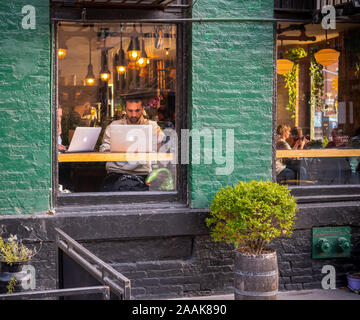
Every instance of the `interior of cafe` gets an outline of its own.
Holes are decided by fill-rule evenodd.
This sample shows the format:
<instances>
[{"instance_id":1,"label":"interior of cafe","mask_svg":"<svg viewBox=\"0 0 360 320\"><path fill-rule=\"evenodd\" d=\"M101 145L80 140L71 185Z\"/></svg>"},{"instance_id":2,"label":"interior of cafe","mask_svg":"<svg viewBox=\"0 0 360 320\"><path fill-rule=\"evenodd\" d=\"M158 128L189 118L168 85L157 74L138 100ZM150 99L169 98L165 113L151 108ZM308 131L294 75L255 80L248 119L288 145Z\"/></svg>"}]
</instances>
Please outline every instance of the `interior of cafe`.
<instances>
[{"instance_id":1,"label":"interior of cafe","mask_svg":"<svg viewBox=\"0 0 360 320\"><path fill-rule=\"evenodd\" d=\"M321 24L291 23L277 23L277 67L276 108L276 179L279 183L297 186L359 184L360 162L360 36L358 24L342 23L336 23L336 29L324 29Z\"/></svg>"},{"instance_id":2,"label":"interior of cafe","mask_svg":"<svg viewBox=\"0 0 360 320\"><path fill-rule=\"evenodd\" d=\"M140 96L144 107L143 117L156 122L167 138L176 128L175 116L176 76L176 26L171 24L107 23L94 23L90 24L63 22L57 26L57 81L59 122L58 127L59 143L66 148L70 146L77 127L101 127L93 152L98 153L106 127L114 121L125 118L125 101L135 93ZM89 154L74 154L63 152L58 154L59 174L59 190L64 193L73 192L97 192L106 174L106 159ZM165 158L151 161L152 172L149 190L166 191L176 190L176 166Z\"/></svg>"}]
</instances>

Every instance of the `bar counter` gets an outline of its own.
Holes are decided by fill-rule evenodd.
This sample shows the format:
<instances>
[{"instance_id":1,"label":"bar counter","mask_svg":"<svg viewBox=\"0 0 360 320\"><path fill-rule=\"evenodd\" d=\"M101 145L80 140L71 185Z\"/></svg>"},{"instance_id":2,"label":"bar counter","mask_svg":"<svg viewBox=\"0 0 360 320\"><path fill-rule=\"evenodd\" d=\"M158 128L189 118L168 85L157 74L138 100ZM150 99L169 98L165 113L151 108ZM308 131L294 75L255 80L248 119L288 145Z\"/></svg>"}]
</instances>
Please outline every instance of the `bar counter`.
<instances>
[{"instance_id":1,"label":"bar counter","mask_svg":"<svg viewBox=\"0 0 360 320\"><path fill-rule=\"evenodd\" d=\"M119 161L170 161L174 160L174 153L125 153L103 152L88 152L84 153L58 153L58 162L96 162Z\"/></svg>"}]
</instances>

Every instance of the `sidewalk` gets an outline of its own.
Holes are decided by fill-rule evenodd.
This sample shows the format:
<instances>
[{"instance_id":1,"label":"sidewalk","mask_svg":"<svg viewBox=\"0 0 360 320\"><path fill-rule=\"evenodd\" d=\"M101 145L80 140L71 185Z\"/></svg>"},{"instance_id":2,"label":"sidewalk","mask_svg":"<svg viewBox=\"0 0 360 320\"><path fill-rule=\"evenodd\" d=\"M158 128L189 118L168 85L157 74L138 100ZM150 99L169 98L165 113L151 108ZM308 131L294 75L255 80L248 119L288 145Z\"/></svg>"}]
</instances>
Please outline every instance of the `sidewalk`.
<instances>
[{"instance_id":1,"label":"sidewalk","mask_svg":"<svg viewBox=\"0 0 360 320\"><path fill-rule=\"evenodd\" d=\"M316 289L310 290L288 291L279 291L277 300L360 300L360 295L354 293L348 289L344 287L333 290L328 290ZM190 297L175 299L170 300L234 300L234 294L227 294L225 295L199 296L200 297Z\"/></svg>"}]
</instances>

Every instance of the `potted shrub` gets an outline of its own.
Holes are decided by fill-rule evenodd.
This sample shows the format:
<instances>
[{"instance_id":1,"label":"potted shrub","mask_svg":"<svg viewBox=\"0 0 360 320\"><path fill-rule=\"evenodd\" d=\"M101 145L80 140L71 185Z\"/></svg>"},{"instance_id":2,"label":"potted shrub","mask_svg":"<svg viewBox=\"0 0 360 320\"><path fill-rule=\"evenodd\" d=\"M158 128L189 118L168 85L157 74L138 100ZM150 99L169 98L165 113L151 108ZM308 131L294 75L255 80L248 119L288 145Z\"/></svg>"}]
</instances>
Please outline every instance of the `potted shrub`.
<instances>
[{"instance_id":1,"label":"potted shrub","mask_svg":"<svg viewBox=\"0 0 360 320\"><path fill-rule=\"evenodd\" d=\"M206 219L206 224L210 228L212 240L231 243L235 246L235 273L234 290L236 300L253 299L259 300L268 299L277 299L278 281L277 255L275 251L267 246L272 239L284 236L291 236L296 218L297 206L295 198L290 195L290 191L285 187L269 181L252 181L248 182L240 182L233 187L229 186L219 189L212 201L210 207L210 217Z\"/></svg>"},{"instance_id":2,"label":"potted shrub","mask_svg":"<svg viewBox=\"0 0 360 320\"><path fill-rule=\"evenodd\" d=\"M32 257L39 252L35 249L30 249L24 245L21 240L18 240L16 236L12 235L5 241L0 235L0 293L10 293L24 291L29 288L34 281L31 277L35 276L23 268L25 267L32 258Z\"/></svg>"}]
</instances>

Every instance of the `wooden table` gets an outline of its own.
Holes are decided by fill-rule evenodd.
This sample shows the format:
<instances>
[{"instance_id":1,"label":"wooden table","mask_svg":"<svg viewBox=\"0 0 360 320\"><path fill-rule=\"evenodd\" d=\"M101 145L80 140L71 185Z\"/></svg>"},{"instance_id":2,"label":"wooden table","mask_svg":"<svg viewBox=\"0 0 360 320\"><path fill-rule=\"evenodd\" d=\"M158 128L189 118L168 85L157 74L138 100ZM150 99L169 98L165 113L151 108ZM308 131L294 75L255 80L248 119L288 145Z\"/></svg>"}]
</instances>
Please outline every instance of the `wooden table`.
<instances>
[{"instance_id":1,"label":"wooden table","mask_svg":"<svg viewBox=\"0 0 360 320\"><path fill-rule=\"evenodd\" d=\"M174 153L122 153L100 152L90 152L86 153L58 153L58 162L96 162L119 161L170 161L174 160Z\"/></svg>"},{"instance_id":2,"label":"wooden table","mask_svg":"<svg viewBox=\"0 0 360 320\"><path fill-rule=\"evenodd\" d=\"M276 153L276 157L279 158L296 158L301 157L305 158L310 157L316 158L321 157L360 157L360 149L334 149L331 148L327 149L318 149L296 150L277 150Z\"/></svg>"}]
</instances>

